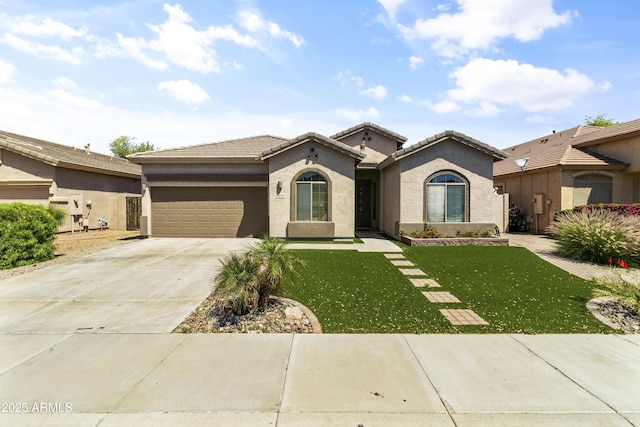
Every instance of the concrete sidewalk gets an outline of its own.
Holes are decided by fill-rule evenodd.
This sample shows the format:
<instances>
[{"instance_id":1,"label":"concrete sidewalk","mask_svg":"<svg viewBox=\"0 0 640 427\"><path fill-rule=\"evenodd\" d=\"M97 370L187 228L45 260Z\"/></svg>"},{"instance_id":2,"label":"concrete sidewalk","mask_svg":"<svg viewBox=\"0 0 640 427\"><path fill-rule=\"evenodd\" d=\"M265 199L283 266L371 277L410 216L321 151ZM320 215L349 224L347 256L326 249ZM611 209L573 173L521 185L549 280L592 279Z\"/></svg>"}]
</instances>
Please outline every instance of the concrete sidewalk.
<instances>
[{"instance_id":1,"label":"concrete sidewalk","mask_svg":"<svg viewBox=\"0 0 640 427\"><path fill-rule=\"evenodd\" d=\"M640 425L640 406L636 390L640 380L640 336L604 335L251 335L113 334L4 334L0 336L0 400L3 404L0 425L244 425L257 426L346 425L350 426L429 425L441 426L514 425L544 425L619 426Z\"/></svg>"}]
</instances>

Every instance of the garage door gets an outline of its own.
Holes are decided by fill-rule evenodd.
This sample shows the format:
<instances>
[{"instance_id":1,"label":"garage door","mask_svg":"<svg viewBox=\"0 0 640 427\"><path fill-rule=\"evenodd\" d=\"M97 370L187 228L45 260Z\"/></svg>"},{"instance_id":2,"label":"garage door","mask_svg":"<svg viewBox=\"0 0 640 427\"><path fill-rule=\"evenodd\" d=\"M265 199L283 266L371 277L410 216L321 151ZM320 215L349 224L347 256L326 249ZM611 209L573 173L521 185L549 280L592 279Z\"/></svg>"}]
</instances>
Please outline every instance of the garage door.
<instances>
[{"instance_id":1,"label":"garage door","mask_svg":"<svg viewBox=\"0 0 640 427\"><path fill-rule=\"evenodd\" d=\"M151 191L152 207L152 235L159 237L256 237L268 230L267 187L202 187L194 188L172 187L153 187Z\"/></svg>"}]
</instances>

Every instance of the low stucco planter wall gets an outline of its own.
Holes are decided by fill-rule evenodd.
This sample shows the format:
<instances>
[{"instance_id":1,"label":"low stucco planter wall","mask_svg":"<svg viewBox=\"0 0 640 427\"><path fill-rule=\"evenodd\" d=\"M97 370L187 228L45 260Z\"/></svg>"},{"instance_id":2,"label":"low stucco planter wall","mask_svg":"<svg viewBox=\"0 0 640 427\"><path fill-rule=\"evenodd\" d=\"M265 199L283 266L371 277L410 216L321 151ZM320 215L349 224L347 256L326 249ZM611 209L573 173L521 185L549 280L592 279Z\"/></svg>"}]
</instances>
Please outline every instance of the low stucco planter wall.
<instances>
[{"instance_id":1,"label":"low stucco planter wall","mask_svg":"<svg viewBox=\"0 0 640 427\"><path fill-rule=\"evenodd\" d=\"M424 247L431 246L464 246L468 245L485 246L508 246L509 242L508 238L431 238L414 238L406 236L402 236L401 241L406 244L412 246L420 246Z\"/></svg>"}]
</instances>

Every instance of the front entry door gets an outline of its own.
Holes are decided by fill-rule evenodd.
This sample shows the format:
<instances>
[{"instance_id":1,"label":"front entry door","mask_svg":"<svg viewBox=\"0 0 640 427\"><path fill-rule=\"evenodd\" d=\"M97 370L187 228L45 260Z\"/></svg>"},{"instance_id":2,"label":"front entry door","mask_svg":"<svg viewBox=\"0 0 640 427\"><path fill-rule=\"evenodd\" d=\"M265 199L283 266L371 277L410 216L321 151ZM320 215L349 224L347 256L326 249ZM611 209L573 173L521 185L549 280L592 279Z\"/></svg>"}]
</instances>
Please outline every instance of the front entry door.
<instances>
[{"instance_id":1,"label":"front entry door","mask_svg":"<svg viewBox=\"0 0 640 427\"><path fill-rule=\"evenodd\" d=\"M356 180L356 228L371 228L372 221L371 214L371 180Z\"/></svg>"}]
</instances>

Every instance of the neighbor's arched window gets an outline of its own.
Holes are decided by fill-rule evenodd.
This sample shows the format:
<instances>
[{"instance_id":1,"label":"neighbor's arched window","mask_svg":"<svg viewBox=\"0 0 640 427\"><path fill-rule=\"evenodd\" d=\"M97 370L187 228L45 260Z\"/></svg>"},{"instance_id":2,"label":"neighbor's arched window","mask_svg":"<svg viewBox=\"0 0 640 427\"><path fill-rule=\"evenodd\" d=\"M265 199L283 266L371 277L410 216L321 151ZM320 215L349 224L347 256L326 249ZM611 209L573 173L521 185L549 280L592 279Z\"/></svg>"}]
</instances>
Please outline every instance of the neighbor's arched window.
<instances>
[{"instance_id":1,"label":"neighbor's arched window","mask_svg":"<svg viewBox=\"0 0 640 427\"><path fill-rule=\"evenodd\" d=\"M574 207L585 204L612 203L612 178L609 176L601 174L587 174L574 177Z\"/></svg>"},{"instance_id":2,"label":"neighbor's arched window","mask_svg":"<svg viewBox=\"0 0 640 427\"><path fill-rule=\"evenodd\" d=\"M426 202L427 222L465 222L467 216L466 205L467 184L465 180L453 173L445 172L436 175L427 181L426 188Z\"/></svg>"},{"instance_id":3,"label":"neighbor's arched window","mask_svg":"<svg viewBox=\"0 0 640 427\"><path fill-rule=\"evenodd\" d=\"M316 172L308 172L301 175L296 181L296 221L328 221L328 186L326 178Z\"/></svg>"}]
</instances>

